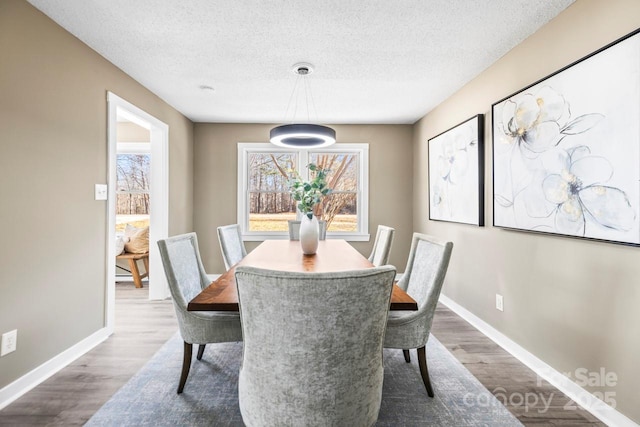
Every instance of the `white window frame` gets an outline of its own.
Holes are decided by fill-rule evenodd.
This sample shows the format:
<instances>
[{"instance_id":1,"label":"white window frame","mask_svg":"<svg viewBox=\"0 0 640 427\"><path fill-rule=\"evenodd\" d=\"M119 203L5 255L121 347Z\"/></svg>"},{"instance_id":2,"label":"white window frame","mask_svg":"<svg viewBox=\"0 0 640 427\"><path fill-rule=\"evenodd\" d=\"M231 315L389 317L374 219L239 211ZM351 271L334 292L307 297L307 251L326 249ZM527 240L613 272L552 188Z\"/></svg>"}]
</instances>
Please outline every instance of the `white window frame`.
<instances>
[{"instance_id":1,"label":"white window frame","mask_svg":"<svg viewBox=\"0 0 640 427\"><path fill-rule=\"evenodd\" d=\"M151 142L117 142L117 154L151 154Z\"/></svg>"},{"instance_id":2,"label":"white window frame","mask_svg":"<svg viewBox=\"0 0 640 427\"><path fill-rule=\"evenodd\" d=\"M248 241L263 241L269 239L289 239L288 231L249 231L249 215L248 208L249 199L248 178L249 174L248 165L248 156L252 153L296 153L298 157L297 169L305 180L308 172L306 166L309 162L309 152L316 153L352 153L357 152L360 163L358 167L358 184L357 205L358 209L357 224L357 232L327 232L327 239L344 239L348 241L370 241L370 236L368 232L369 204L368 200L369 174L369 143L351 143L337 144L329 147L307 150L300 150L278 147L268 143L255 143L241 142L236 145L238 150L237 221L241 228L243 240ZM301 217L298 211L297 218Z\"/></svg>"}]
</instances>

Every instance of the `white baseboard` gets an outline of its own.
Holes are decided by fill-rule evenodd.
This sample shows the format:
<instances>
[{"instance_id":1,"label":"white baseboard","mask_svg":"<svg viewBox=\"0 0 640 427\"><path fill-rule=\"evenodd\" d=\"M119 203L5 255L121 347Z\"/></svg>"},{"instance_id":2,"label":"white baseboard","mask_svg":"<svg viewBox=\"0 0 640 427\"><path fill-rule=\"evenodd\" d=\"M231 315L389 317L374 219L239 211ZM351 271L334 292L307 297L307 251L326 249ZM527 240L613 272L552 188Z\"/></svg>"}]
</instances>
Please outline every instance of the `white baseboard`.
<instances>
[{"instance_id":1,"label":"white baseboard","mask_svg":"<svg viewBox=\"0 0 640 427\"><path fill-rule=\"evenodd\" d=\"M451 299L441 294L439 301L473 326L536 373L541 378L547 381L596 417L609 426L630 427L640 427L636 423L583 388L532 354L484 321Z\"/></svg>"},{"instance_id":2,"label":"white baseboard","mask_svg":"<svg viewBox=\"0 0 640 427\"><path fill-rule=\"evenodd\" d=\"M108 338L111 333L106 327L99 330L51 359L19 378L1 389L0 390L0 410L1 410L20 397L83 355Z\"/></svg>"}]
</instances>

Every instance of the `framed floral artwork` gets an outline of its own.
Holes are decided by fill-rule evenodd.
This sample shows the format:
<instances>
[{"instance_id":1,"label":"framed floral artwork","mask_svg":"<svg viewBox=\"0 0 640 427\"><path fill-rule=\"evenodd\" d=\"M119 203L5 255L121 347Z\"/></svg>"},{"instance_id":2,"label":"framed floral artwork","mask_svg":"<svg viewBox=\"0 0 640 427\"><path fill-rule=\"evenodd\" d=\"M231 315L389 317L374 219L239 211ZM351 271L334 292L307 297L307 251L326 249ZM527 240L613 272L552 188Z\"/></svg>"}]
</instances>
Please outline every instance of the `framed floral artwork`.
<instances>
[{"instance_id":1,"label":"framed floral artwork","mask_svg":"<svg viewBox=\"0 0 640 427\"><path fill-rule=\"evenodd\" d=\"M494 225L499 227L571 236L640 246L640 29L543 79L492 105Z\"/></svg>"},{"instance_id":2,"label":"framed floral artwork","mask_svg":"<svg viewBox=\"0 0 640 427\"><path fill-rule=\"evenodd\" d=\"M428 140L429 172L429 219L484 226L484 115L479 114Z\"/></svg>"}]
</instances>

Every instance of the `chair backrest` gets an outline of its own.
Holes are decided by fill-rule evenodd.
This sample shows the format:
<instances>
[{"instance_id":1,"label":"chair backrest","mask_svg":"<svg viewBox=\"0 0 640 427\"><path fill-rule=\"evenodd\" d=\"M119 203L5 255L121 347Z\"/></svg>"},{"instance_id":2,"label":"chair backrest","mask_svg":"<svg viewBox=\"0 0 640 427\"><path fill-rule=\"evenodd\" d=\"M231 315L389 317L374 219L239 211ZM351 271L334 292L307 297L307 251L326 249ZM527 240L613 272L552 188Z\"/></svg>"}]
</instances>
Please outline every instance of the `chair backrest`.
<instances>
[{"instance_id":1,"label":"chair backrest","mask_svg":"<svg viewBox=\"0 0 640 427\"><path fill-rule=\"evenodd\" d=\"M319 240L325 240L326 238L327 226L327 222L324 220L319 220L318 225L319 223Z\"/></svg>"},{"instance_id":2,"label":"chair backrest","mask_svg":"<svg viewBox=\"0 0 640 427\"><path fill-rule=\"evenodd\" d=\"M376 266L386 265L388 263L390 252L394 237L395 229L384 225L379 225L377 231L372 251L368 259L372 263Z\"/></svg>"},{"instance_id":3,"label":"chair backrest","mask_svg":"<svg viewBox=\"0 0 640 427\"><path fill-rule=\"evenodd\" d=\"M244 344L243 357L239 379L239 403L244 422L248 426L281 425L318 425L371 426L377 418L381 402L383 373L382 346L385 332L395 268L391 266L352 271L325 273L298 273L266 270L245 266L237 266L236 279Z\"/></svg>"},{"instance_id":4,"label":"chair backrest","mask_svg":"<svg viewBox=\"0 0 640 427\"><path fill-rule=\"evenodd\" d=\"M174 303L178 309L186 311L187 303L201 292L210 282L203 265L200 256L196 233L188 233L157 241L164 269L168 284Z\"/></svg>"},{"instance_id":5,"label":"chair backrest","mask_svg":"<svg viewBox=\"0 0 640 427\"><path fill-rule=\"evenodd\" d=\"M290 240L299 240L300 232L300 227L301 221L290 220L288 221L289 237ZM319 227L319 240L325 240L326 238L327 223L323 220L318 221Z\"/></svg>"},{"instance_id":6,"label":"chair backrest","mask_svg":"<svg viewBox=\"0 0 640 427\"><path fill-rule=\"evenodd\" d=\"M289 238L291 240L299 240L300 228L301 221L293 220L289 220L288 222Z\"/></svg>"},{"instance_id":7,"label":"chair backrest","mask_svg":"<svg viewBox=\"0 0 640 427\"><path fill-rule=\"evenodd\" d=\"M410 253L405 271L398 283L418 304L418 312L426 317L427 334L430 329L432 320L446 274L453 247L453 243L420 233L414 233Z\"/></svg>"},{"instance_id":8,"label":"chair backrest","mask_svg":"<svg viewBox=\"0 0 640 427\"><path fill-rule=\"evenodd\" d=\"M238 224L217 227L217 231L221 250L226 269L229 270L229 268L237 263L244 258L247 254L242 238L240 227Z\"/></svg>"}]
</instances>

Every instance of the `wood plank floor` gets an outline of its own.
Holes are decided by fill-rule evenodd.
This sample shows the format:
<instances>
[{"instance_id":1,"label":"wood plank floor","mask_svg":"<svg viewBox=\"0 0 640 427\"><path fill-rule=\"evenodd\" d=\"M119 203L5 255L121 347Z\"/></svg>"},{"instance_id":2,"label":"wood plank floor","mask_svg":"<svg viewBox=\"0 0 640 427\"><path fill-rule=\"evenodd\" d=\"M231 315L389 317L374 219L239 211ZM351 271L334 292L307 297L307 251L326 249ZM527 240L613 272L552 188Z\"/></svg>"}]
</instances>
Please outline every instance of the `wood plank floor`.
<instances>
[{"instance_id":1,"label":"wood plank floor","mask_svg":"<svg viewBox=\"0 0 640 427\"><path fill-rule=\"evenodd\" d=\"M136 289L133 282L121 282L116 285L116 318L114 334L101 344L8 406L0 412L0 425L9 426L63 425L68 426L82 425L121 387L136 373L177 330L177 323L171 301L148 301L148 284L144 282L144 289Z\"/></svg>"},{"instance_id":2,"label":"wood plank floor","mask_svg":"<svg viewBox=\"0 0 640 427\"><path fill-rule=\"evenodd\" d=\"M585 410L574 404L568 397L544 380L539 380L536 374L449 309L439 303L434 319L431 332L458 360L526 426L605 426L598 419ZM567 409L574 406L578 409Z\"/></svg>"},{"instance_id":3,"label":"wood plank floor","mask_svg":"<svg viewBox=\"0 0 640 427\"><path fill-rule=\"evenodd\" d=\"M0 412L0 426L82 425L123 385L138 371L177 329L172 303L168 301L148 301L148 288L136 289L131 281L116 285L116 320L115 333L109 339L20 398ZM569 399L546 382L538 386L535 374L447 308L439 305L431 331L472 373L487 388L526 426L589 426L604 425L586 411L563 409ZM547 411L540 400L536 406L520 404L519 396L528 397L531 404L534 396L552 402ZM417 356L412 351L412 363L416 363Z\"/></svg>"}]
</instances>

